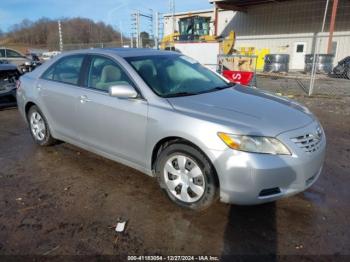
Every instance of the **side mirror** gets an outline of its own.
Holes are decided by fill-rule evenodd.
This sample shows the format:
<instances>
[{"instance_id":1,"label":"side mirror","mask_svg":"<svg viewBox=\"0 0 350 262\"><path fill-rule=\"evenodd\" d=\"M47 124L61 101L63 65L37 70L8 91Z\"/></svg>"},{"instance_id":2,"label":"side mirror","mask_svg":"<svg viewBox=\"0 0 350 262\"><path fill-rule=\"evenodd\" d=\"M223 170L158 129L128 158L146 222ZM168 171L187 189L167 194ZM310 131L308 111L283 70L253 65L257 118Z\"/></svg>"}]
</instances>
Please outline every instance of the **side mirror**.
<instances>
[{"instance_id":1,"label":"side mirror","mask_svg":"<svg viewBox=\"0 0 350 262\"><path fill-rule=\"evenodd\" d=\"M135 87L133 87L129 85L115 85L117 86L113 86L109 87L109 95L114 97L123 98L135 98L139 95L138 94L134 88Z\"/></svg>"}]
</instances>

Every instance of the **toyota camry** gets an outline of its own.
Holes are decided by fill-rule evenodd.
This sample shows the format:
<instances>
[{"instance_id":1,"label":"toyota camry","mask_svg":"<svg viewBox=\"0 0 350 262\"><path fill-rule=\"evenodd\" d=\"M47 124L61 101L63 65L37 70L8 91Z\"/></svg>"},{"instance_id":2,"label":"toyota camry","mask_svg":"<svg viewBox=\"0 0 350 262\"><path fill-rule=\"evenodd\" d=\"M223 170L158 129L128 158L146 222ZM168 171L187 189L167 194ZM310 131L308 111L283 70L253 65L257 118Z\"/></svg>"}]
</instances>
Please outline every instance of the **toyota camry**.
<instances>
[{"instance_id":1,"label":"toyota camry","mask_svg":"<svg viewBox=\"0 0 350 262\"><path fill-rule=\"evenodd\" d=\"M272 201L304 191L320 177L325 154L326 140L323 129L316 117L305 107L294 101L260 90L230 83L221 76L190 58L176 52L126 48L122 49L95 49L66 52L54 58L35 70L21 77L17 89L18 106L35 142L41 146L53 145L57 140L64 141L129 166L155 178L171 200L184 208L204 209L219 198L222 202L246 205L257 204Z\"/></svg>"}]
</instances>

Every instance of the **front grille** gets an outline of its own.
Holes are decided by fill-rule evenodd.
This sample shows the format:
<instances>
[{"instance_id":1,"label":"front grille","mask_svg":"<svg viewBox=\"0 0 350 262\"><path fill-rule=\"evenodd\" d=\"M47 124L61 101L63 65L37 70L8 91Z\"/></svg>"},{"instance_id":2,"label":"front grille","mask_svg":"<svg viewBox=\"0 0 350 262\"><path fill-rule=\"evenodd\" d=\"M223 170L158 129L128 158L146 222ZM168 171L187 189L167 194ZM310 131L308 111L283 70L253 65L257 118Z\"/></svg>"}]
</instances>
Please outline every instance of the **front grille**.
<instances>
[{"instance_id":1,"label":"front grille","mask_svg":"<svg viewBox=\"0 0 350 262\"><path fill-rule=\"evenodd\" d=\"M318 132L315 133L317 134L306 134L301 136L295 137L291 139L298 147L302 149L306 152L308 153L312 153L318 150L319 149L322 138L322 133Z\"/></svg>"}]
</instances>

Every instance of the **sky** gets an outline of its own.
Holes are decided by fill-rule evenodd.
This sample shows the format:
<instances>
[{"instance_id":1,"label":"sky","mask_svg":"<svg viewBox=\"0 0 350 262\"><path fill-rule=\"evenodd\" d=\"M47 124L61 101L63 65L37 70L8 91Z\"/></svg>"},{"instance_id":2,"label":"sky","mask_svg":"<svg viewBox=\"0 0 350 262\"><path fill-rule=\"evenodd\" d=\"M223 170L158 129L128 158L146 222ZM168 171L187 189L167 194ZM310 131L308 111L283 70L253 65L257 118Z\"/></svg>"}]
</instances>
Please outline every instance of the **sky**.
<instances>
[{"instance_id":1,"label":"sky","mask_svg":"<svg viewBox=\"0 0 350 262\"><path fill-rule=\"evenodd\" d=\"M163 13L169 13L169 0L1 0L0 11L0 29L6 32L12 25L20 22L24 19L28 19L34 21L42 17L54 19L61 18L80 17L89 18L97 22L102 21L113 26L118 30L120 26L126 35L131 32L131 18L130 14L138 10L145 13L150 12L149 9ZM208 0L175 0L175 8L176 12L204 9L212 8ZM147 25L144 20L141 30L147 30Z\"/></svg>"}]
</instances>

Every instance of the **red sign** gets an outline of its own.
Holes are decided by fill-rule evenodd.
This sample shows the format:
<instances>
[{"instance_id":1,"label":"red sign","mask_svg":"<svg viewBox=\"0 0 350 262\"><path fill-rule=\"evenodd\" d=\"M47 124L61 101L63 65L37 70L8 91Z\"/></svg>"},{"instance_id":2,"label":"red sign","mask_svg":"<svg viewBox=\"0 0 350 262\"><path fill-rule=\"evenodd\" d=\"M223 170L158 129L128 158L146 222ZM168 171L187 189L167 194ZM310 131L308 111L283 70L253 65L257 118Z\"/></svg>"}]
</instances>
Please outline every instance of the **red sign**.
<instances>
[{"instance_id":1,"label":"red sign","mask_svg":"<svg viewBox=\"0 0 350 262\"><path fill-rule=\"evenodd\" d=\"M245 85L249 85L249 84L253 78L254 74L253 72L238 71L224 70L223 71L223 76L229 80L231 82L240 84Z\"/></svg>"}]
</instances>

